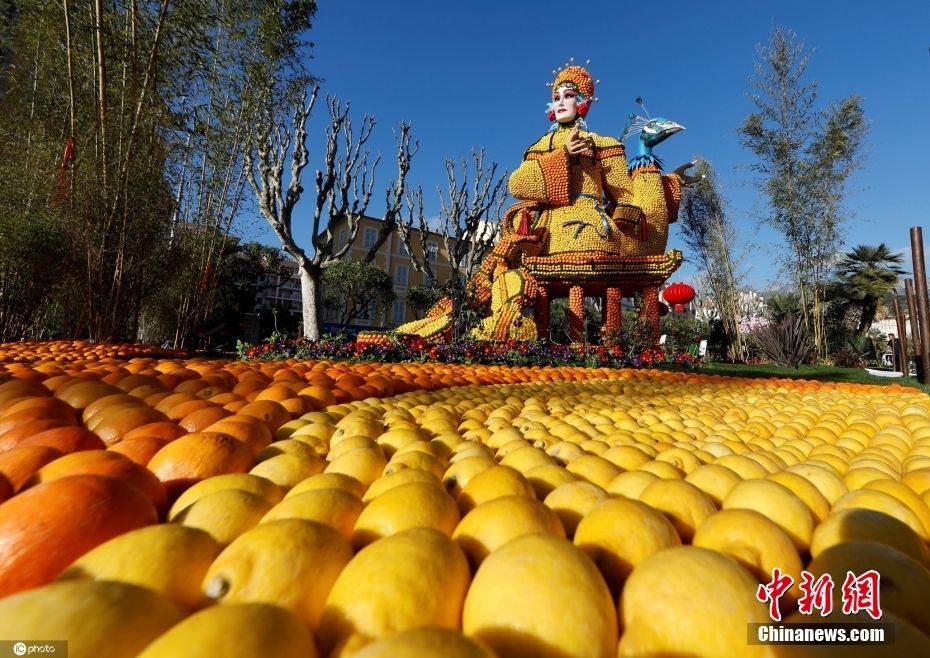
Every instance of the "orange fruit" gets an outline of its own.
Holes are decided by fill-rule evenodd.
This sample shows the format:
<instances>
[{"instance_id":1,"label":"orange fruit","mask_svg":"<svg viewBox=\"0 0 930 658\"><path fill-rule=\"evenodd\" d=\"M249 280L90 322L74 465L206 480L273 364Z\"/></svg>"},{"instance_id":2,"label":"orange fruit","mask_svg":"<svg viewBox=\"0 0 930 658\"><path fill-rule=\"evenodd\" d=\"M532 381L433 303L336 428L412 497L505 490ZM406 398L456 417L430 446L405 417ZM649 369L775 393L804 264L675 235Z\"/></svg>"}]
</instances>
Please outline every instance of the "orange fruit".
<instances>
[{"instance_id":1,"label":"orange fruit","mask_svg":"<svg viewBox=\"0 0 930 658\"><path fill-rule=\"evenodd\" d=\"M77 413L72 407L62 400L46 395L37 396L11 400L0 407L0 412L3 417L23 410L36 408L47 409L53 409L67 413L77 418Z\"/></svg>"},{"instance_id":2,"label":"orange fruit","mask_svg":"<svg viewBox=\"0 0 930 658\"><path fill-rule=\"evenodd\" d=\"M164 487L148 469L134 462L123 455L107 450L86 450L62 456L39 469L26 484L31 486L73 475L84 474L92 474L119 479L134 486L149 498L159 511L167 507L167 497Z\"/></svg>"},{"instance_id":3,"label":"orange fruit","mask_svg":"<svg viewBox=\"0 0 930 658\"><path fill-rule=\"evenodd\" d=\"M205 430L225 433L241 441L249 447L253 454L257 454L272 443L272 432L263 421L253 416L238 414L233 414L222 419L205 428Z\"/></svg>"},{"instance_id":4,"label":"orange fruit","mask_svg":"<svg viewBox=\"0 0 930 658\"><path fill-rule=\"evenodd\" d=\"M241 415L252 416L258 418L266 423L273 434L278 428L291 420L291 414L279 403L272 400L257 400L249 403L240 408L237 413Z\"/></svg>"},{"instance_id":5,"label":"orange fruit","mask_svg":"<svg viewBox=\"0 0 930 658\"><path fill-rule=\"evenodd\" d=\"M19 442L20 446L34 445L39 446L46 446L58 449L65 454L86 450L105 449L105 444L97 435L82 427L76 426L64 426L46 430L33 435Z\"/></svg>"},{"instance_id":6,"label":"orange fruit","mask_svg":"<svg viewBox=\"0 0 930 658\"><path fill-rule=\"evenodd\" d=\"M122 533L158 522L158 514L150 500L134 487L118 479L85 474L71 476L40 484L17 495L0 506L0 535L5 539L0 546L0 597L50 582L77 558L96 546Z\"/></svg>"},{"instance_id":7,"label":"orange fruit","mask_svg":"<svg viewBox=\"0 0 930 658\"><path fill-rule=\"evenodd\" d=\"M25 439L41 432L51 429L61 427L74 427L75 425L65 423L57 419L44 419L28 421L13 428L0 436L0 452L6 451L16 447Z\"/></svg>"},{"instance_id":8,"label":"orange fruit","mask_svg":"<svg viewBox=\"0 0 930 658\"><path fill-rule=\"evenodd\" d=\"M195 411L219 406L207 400L202 399L195 396L194 399L180 402L169 407L165 413L169 420L178 421Z\"/></svg>"},{"instance_id":9,"label":"orange fruit","mask_svg":"<svg viewBox=\"0 0 930 658\"><path fill-rule=\"evenodd\" d=\"M254 464L254 457L248 446L228 434L203 431L185 435L167 444L152 457L148 467L165 485L172 498L194 483L211 476L229 473L246 473Z\"/></svg>"},{"instance_id":10,"label":"orange fruit","mask_svg":"<svg viewBox=\"0 0 930 658\"><path fill-rule=\"evenodd\" d=\"M170 395L163 398L155 405L155 409L167 414L168 411L174 406L184 402L195 400L202 400L192 393L173 393Z\"/></svg>"},{"instance_id":11,"label":"orange fruit","mask_svg":"<svg viewBox=\"0 0 930 658\"><path fill-rule=\"evenodd\" d=\"M195 410L182 418L178 421L178 425L189 432L194 432L201 431L231 414L231 412L218 406L211 406Z\"/></svg>"},{"instance_id":12,"label":"orange fruit","mask_svg":"<svg viewBox=\"0 0 930 658\"><path fill-rule=\"evenodd\" d=\"M81 415L82 420L86 425L91 418L105 409L112 406L129 404L134 405L140 405L141 401L125 393L115 393L97 399L88 405L83 411Z\"/></svg>"},{"instance_id":13,"label":"orange fruit","mask_svg":"<svg viewBox=\"0 0 930 658\"><path fill-rule=\"evenodd\" d=\"M141 426L156 422L163 422L166 415L141 403L137 406L115 406L109 409L104 409L88 423L88 427L101 438L106 445L110 446L121 440L128 432Z\"/></svg>"},{"instance_id":14,"label":"orange fruit","mask_svg":"<svg viewBox=\"0 0 930 658\"><path fill-rule=\"evenodd\" d=\"M82 410L94 401L100 398L117 393L122 393L122 391L114 386L98 380L79 380L72 384L63 386L54 392L55 397L67 402L72 407L78 410Z\"/></svg>"},{"instance_id":15,"label":"orange fruit","mask_svg":"<svg viewBox=\"0 0 930 658\"><path fill-rule=\"evenodd\" d=\"M15 491L20 490L33 474L46 464L62 456L62 452L58 449L46 446L24 446L15 448L6 452L0 452L0 472L10 483Z\"/></svg>"},{"instance_id":16,"label":"orange fruit","mask_svg":"<svg viewBox=\"0 0 930 658\"><path fill-rule=\"evenodd\" d=\"M139 437L154 437L170 441L182 436L188 432L176 423L165 420L146 424L132 429L123 436L123 440L133 439Z\"/></svg>"},{"instance_id":17,"label":"orange fruit","mask_svg":"<svg viewBox=\"0 0 930 658\"><path fill-rule=\"evenodd\" d=\"M132 461L145 467L156 453L170 441L154 436L138 436L133 438L127 438L119 442L108 448L109 451L124 455Z\"/></svg>"}]
</instances>

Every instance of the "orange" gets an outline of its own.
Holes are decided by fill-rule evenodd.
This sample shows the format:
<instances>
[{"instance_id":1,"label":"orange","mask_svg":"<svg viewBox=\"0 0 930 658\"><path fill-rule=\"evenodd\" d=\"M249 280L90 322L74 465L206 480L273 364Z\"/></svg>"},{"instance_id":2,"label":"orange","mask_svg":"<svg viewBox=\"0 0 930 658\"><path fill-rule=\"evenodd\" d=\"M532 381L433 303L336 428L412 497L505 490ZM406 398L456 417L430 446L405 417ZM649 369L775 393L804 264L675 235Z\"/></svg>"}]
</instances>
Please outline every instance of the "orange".
<instances>
[{"instance_id":1,"label":"orange","mask_svg":"<svg viewBox=\"0 0 930 658\"><path fill-rule=\"evenodd\" d=\"M133 439L139 437L154 437L170 441L187 433L187 431L176 423L166 420L146 424L135 428L124 434L123 440Z\"/></svg>"},{"instance_id":2,"label":"orange","mask_svg":"<svg viewBox=\"0 0 930 658\"><path fill-rule=\"evenodd\" d=\"M55 397L67 402L73 409L82 410L94 401L100 398L117 393L123 393L118 388L98 380L90 380L80 381L62 387L55 391Z\"/></svg>"},{"instance_id":3,"label":"orange","mask_svg":"<svg viewBox=\"0 0 930 658\"><path fill-rule=\"evenodd\" d=\"M28 479L44 465L62 456L62 452L55 448L44 446L24 446L15 448L6 452L0 452L0 472L10 483L15 491L21 489Z\"/></svg>"},{"instance_id":4,"label":"orange","mask_svg":"<svg viewBox=\"0 0 930 658\"><path fill-rule=\"evenodd\" d=\"M92 425L88 422L88 427L101 438L106 445L112 445L118 442L130 431L147 424L166 420L164 414L141 403L137 406L117 406L103 410L92 419L95 421L100 420Z\"/></svg>"},{"instance_id":5,"label":"orange","mask_svg":"<svg viewBox=\"0 0 930 658\"><path fill-rule=\"evenodd\" d=\"M202 431L211 425L232 414L231 412L219 406L211 406L195 410L185 416L178 421L178 425L189 432L193 432Z\"/></svg>"},{"instance_id":6,"label":"orange","mask_svg":"<svg viewBox=\"0 0 930 658\"><path fill-rule=\"evenodd\" d=\"M170 441L154 436L138 436L133 438L125 439L108 448L109 451L124 455L132 461L146 467L148 463L154 455L156 453Z\"/></svg>"},{"instance_id":7,"label":"orange","mask_svg":"<svg viewBox=\"0 0 930 658\"><path fill-rule=\"evenodd\" d=\"M291 420L291 414L279 403L272 400L257 400L248 403L238 410L237 414L256 417L265 422L272 434L280 427Z\"/></svg>"},{"instance_id":8,"label":"orange","mask_svg":"<svg viewBox=\"0 0 930 658\"><path fill-rule=\"evenodd\" d=\"M37 396L11 400L2 406L2 417L24 410L36 408L45 409L54 409L58 411L64 412L76 418L77 416L76 412L70 405L59 399L45 395Z\"/></svg>"},{"instance_id":9,"label":"orange","mask_svg":"<svg viewBox=\"0 0 930 658\"><path fill-rule=\"evenodd\" d=\"M106 450L87 450L64 455L42 467L31 478L25 485L32 486L40 483L80 474L92 474L119 479L134 486L147 496L160 511L166 508L167 496L164 487L148 469L134 462L121 454Z\"/></svg>"},{"instance_id":10,"label":"orange","mask_svg":"<svg viewBox=\"0 0 930 658\"><path fill-rule=\"evenodd\" d=\"M105 449L105 445L97 435L82 427L76 426L64 426L46 430L33 435L19 442L20 446L34 445L39 446L46 446L58 449L65 454L84 450Z\"/></svg>"},{"instance_id":11,"label":"orange","mask_svg":"<svg viewBox=\"0 0 930 658\"><path fill-rule=\"evenodd\" d=\"M186 416L195 411L218 406L207 400L195 397L193 400L182 401L169 407L165 413L169 420L179 421Z\"/></svg>"},{"instance_id":12,"label":"orange","mask_svg":"<svg viewBox=\"0 0 930 658\"><path fill-rule=\"evenodd\" d=\"M81 415L82 421L86 424L91 418L105 409L112 406L130 404L138 406L141 401L128 394L122 393L115 393L97 399L88 405L83 411Z\"/></svg>"},{"instance_id":13,"label":"orange","mask_svg":"<svg viewBox=\"0 0 930 658\"><path fill-rule=\"evenodd\" d=\"M117 479L92 475L75 475L40 484L15 496L0 506L0 536L5 539L0 546L0 597L48 583L76 559L99 544L125 532L158 522L158 514L150 500L134 487Z\"/></svg>"},{"instance_id":14,"label":"orange","mask_svg":"<svg viewBox=\"0 0 930 658\"><path fill-rule=\"evenodd\" d=\"M192 433L179 438L166 445L153 456L148 467L165 485L172 498L194 483L211 476L228 473L247 472L254 464L254 458L250 449L240 441L224 433L203 431Z\"/></svg>"},{"instance_id":15,"label":"orange","mask_svg":"<svg viewBox=\"0 0 930 658\"><path fill-rule=\"evenodd\" d=\"M205 431L223 432L243 442L253 454L257 454L272 443L272 432L264 422L253 416L238 414L233 414L217 421L207 427Z\"/></svg>"},{"instance_id":16,"label":"orange","mask_svg":"<svg viewBox=\"0 0 930 658\"><path fill-rule=\"evenodd\" d=\"M174 406L189 401L202 399L191 393L173 393L170 395L163 398L155 405L155 409L164 413L166 413Z\"/></svg>"}]
</instances>

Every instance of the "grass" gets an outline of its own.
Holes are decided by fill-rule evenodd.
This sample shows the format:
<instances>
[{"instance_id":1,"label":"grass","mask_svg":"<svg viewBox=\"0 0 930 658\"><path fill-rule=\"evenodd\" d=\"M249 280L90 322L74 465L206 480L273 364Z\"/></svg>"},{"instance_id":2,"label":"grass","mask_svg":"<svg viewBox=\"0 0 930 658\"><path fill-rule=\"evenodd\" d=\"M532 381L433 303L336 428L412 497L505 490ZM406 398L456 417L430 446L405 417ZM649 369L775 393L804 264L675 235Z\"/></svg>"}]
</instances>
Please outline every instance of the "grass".
<instances>
[{"instance_id":1,"label":"grass","mask_svg":"<svg viewBox=\"0 0 930 658\"><path fill-rule=\"evenodd\" d=\"M895 384L915 388L930 395L930 385L922 385L916 377L889 378L869 375L864 369L816 365L803 365L797 368L768 364L752 365L708 362L698 367L697 371L705 374L754 378L783 378L815 380L825 382L850 383L876 385L890 385Z\"/></svg>"}]
</instances>

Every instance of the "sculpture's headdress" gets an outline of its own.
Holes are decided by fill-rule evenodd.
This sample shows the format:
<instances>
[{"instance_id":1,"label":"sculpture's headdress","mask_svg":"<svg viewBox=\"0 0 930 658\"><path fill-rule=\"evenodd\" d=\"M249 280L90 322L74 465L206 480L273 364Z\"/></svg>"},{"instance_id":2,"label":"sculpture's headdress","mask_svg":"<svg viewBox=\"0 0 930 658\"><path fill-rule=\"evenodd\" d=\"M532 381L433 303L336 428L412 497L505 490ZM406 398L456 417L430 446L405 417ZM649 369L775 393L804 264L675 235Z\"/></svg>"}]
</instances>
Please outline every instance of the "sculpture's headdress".
<instances>
[{"instance_id":1,"label":"sculpture's headdress","mask_svg":"<svg viewBox=\"0 0 930 658\"><path fill-rule=\"evenodd\" d=\"M573 58L559 70L552 70L555 77L554 81L546 84L554 90L564 86L570 86L578 92L578 115L583 118L587 115L591 104L598 100L594 96L595 84L600 82L600 80L595 81L585 67L574 64ZM547 106L547 114L551 122L555 118L553 108ZM588 59L585 66L591 64Z\"/></svg>"},{"instance_id":2,"label":"sculpture's headdress","mask_svg":"<svg viewBox=\"0 0 930 658\"><path fill-rule=\"evenodd\" d=\"M637 97L635 102L640 105L647 117L640 116L635 113L630 113L628 122L621 135L621 142L634 135L638 135L651 119L648 112L645 107L642 97Z\"/></svg>"}]
</instances>

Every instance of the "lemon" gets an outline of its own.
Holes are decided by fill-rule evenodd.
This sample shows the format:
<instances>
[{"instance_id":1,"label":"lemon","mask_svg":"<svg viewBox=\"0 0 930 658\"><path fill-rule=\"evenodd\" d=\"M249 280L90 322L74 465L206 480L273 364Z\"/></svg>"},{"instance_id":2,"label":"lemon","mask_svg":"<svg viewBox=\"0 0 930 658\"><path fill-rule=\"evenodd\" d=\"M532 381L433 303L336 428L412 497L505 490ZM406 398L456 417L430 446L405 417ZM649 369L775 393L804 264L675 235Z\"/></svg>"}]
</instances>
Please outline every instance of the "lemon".
<instances>
[{"instance_id":1,"label":"lemon","mask_svg":"<svg viewBox=\"0 0 930 658\"><path fill-rule=\"evenodd\" d=\"M233 473L214 476L196 483L182 493L173 504L168 514L168 520L173 520L185 509L201 498L218 491L230 489L236 489L259 495L271 504L275 504L282 499L283 493L280 488L271 481L253 474L243 473Z\"/></svg>"},{"instance_id":2,"label":"lemon","mask_svg":"<svg viewBox=\"0 0 930 658\"><path fill-rule=\"evenodd\" d=\"M638 468L637 470L651 473L657 476L661 479L669 480L676 479L683 479L685 476L685 472L668 462L660 461L651 461Z\"/></svg>"},{"instance_id":3,"label":"lemon","mask_svg":"<svg viewBox=\"0 0 930 658\"><path fill-rule=\"evenodd\" d=\"M485 456L475 456L465 452L465 457L457 461L453 458L443 476L442 480L448 492L457 499L463 489L474 476L496 465L493 458Z\"/></svg>"},{"instance_id":4,"label":"lemon","mask_svg":"<svg viewBox=\"0 0 930 658\"><path fill-rule=\"evenodd\" d=\"M198 528L207 532L222 546L226 546L233 540L247 530L256 525L272 506L266 499L247 491L236 489L224 489L205 496L184 509L174 518L174 522L192 528Z\"/></svg>"},{"instance_id":5,"label":"lemon","mask_svg":"<svg viewBox=\"0 0 930 658\"><path fill-rule=\"evenodd\" d=\"M445 491L439 483L412 482L392 488L371 500L358 517L353 533L352 544L357 548L364 546L380 538L412 528L426 527L435 529L450 537L460 519L460 515L456 503Z\"/></svg>"},{"instance_id":6,"label":"lemon","mask_svg":"<svg viewBox=\"0 0 930 658\"><path fill-rule=\"evenodd\" d=\"M303 442L292 439L283 439L285 440L276 441L260 451L256 456L256 463L258 463L275 456L283 454L294 454L310 456L317 455L316 451L309 445Z\"/></svg>"},{"instance_id":7,"label":"lemon","mask_svg":"<svg viewBox=\"0 0 930 658\"><path fill-rule=\"evenodd\" d=\"M640 466L652 460L652 458L637 447L630 445L616 445L599 455L625 471L634 470Z\"/></svg>"},{"instance_id":8,"label":"lemon","mask_svg":"<svg viewBox=\"0 0 930 658\"><path fill-rule=\"evenodd\" d=\"M800 595L799 585L803 564L797 549L788 536L780 527L756 511L745 509L728 509L715 513L700 525L692 540L692 545L718 551L732 557L750 571L760 583L770 583L774 567L794 578L794 585L788 593L795 599Z\"/></svg>"},{"instance_id":9,"label":"lemon","mask_svg":"<svg viewBox=\"0 0 930 658\"><path fill-rule=\"evenodd\" d=\"M821 493L831 506L840 498L847 493L848 489L842 479L829 470L818 466L814 464L801 463L787 468L787 472L795 473L802 476L814 485Z\"/></svg>"},{"instance_id":10,"label":"lemon","mask_svg":"<svg viewBox=\"0 0 930 658\"><path fill-rule=\"evenodd\" d=\"M282 519L261 524L243 534L229 545L215 560L202 580L203 591L209 598L222 603L269 603L289 609L313 630L318 625L327 596L339 574L352 557L352 550L347 540L335 530L320 523L298 519Z\"/></svg>"},{"instance_id":11,"label":"lemon","mask_svg":"<svg viewBox=\"0 0 930 658\"><path fill-rule=\"evenodd\" d=\"M860 489L847 493L833 505L833 512L849 509L870 509L883 512L903 522L924 539L926 532L922 523L915 513L905 503L891 495L882 491L867 489Z\"/></svg>"},{"instance_id":12,"label":"lemon","mask_svg":"<svg viewBox=\"0 0 930 658\"><path fill-rule=\"evenodd\" d=\"M298 418L290 421L279 427L274 433L274 442L279 443L289 439L294 432L311 423L307 420L302 418Z\"/></svg>"},{"instance_id":13,"label":"lemon","mask_svg":"<svg viewBox=\"0 0 930 658\"><path fill-rule=\"evenodd\" d=\"M660 479L658 475L650 472L639 470L634 470L622 473L609 482L605 488L608 493L621 495L633 499L638 499L642 492L651 484Z\"/></svg>"},{"instance_id":14,"label":"lemon","mask_svg":"<svg viewBox=\"0 0 930 658\"><path fill-rule=\"evenodd\" d=\"M161 524L131 531L118 536L98 546L79 558L59 576L60 580L83 578L117 581L146 587L160 594L182 608L193 609L207 603L200 591L200 583L210 564L220 551L220 545L205 531L175 524Z\"/></svg>"},{"instance_id":15,"label":"lemon","mask_svg":"<svg viewBox=\"0 0 930 658\"><path fill-rule=\"evenodd\" d=\"M324 472L329 473L340 473L355 478L366 487L379 477L388 463L380 449L364 448L359 448L350 451L340 456L329 463Z\"/></svg>"},{"instance_id":16,"label":"lemon","mask_svg":"<svg viewBox=\"0 0 930 658\"><path fill-rule=\"evenodd\" d=\"M324 473L312 476L300 482L287 492L285 498L293 497L312 490L333 488L345 490L359 498L363 496L366 490L365 486L355 478L341 473Z\"/></svg>"},{"instance_id":17,"label":"lemon","mask_svg":"<svg viewBox=\"0 0 930 658\"><path fill-rule=\"evenodd\" d=\"M908 525L892 516L882 512L869 509L852 508L835 512L815 528L811 544L811 555L815 558L830 547L848 541L872 541L888 545L910 556L930 568L930 550L917 533Z\"/></svg>"},{"instance_id":18,"label":"lemon","mask_svg":"<svg viewBox=\"0 0 930 658\"><path fill-rule=\"evenodd\" d=\"M826 644L790 645L790 655L794 658L833 658L838 655L850 658L899 658L903 656L923 656L930 655L930 638L919 630L911 623L888 611L883 611L879 624L893 626L893 643L879 644L860 644L850 643L843 645L842 649ZM785 618L786 623L872 624L876 622L867 613L861 612L851 615L842 613L841 609L835 607L830 615L822 616L818 614L808 615L796 612Z\"/></svg>"},{"instance_id":19,"label":"lemon","mask_svg":"<svg viewBox=\"0 0 930 658\"><path fill-rule=\"evenodd\" d=\"M552 491L559 486L566 483L575 481L579 478L567 471L562 467L553 463L535 467L526 473L526 477L530 484L533 488L537 499L542 500Z\"/></svg>"},{"instance_id":20,"label":"lemon","mask_svg":"<svg viewBox=\"0 0 930 658\"><path fill-rule=\"evenodd\" d=\"M812 483L799 474L788 471L778 471L767 478L784 486L797 495L807 506L811 513L815 524L820 524L830 513L830 504L817 487Z\"/></svg>"},{"instance_id":21,"label":"lemon","mask_svg":"<svg viewBox=\"0 0 930 658\"><path fill-rule=\"evenodd\" d=\"M614 478L621 473L621 469L611 462L596 454L585 454L571 460L566 467L566 470L578 476L603 488Z\"/></svg>"},{"instance_id":22,"label":"lemon","mask_svg":"<svg viewBox=\"0 0 930 658\"><path fill-rule=\"evenodd\" d=\"M716 459L713 463L723 466L733 471L743 479L757 479L766 477L768 473L765 468L745 455L724 455Z\"/></svg>"},{"instance_id":23,"label":"lemon","mask_svg":"<svg viewBox=\"0 0 930 658\"><path fill-rule=\"evenodd\" d=\"M469 480L468 484L463 487L457 499L458 505L462 512L466 513L479 504L500 496L511 495L523 495L535 499L535 491L523 475L510 467L497 465L477 474Z\"/></svg>"},{"instance_id":24,"label":"lemon","mask_svg":"<svg viewBox=\"0 0 930 658\"><path fill-rule=\"evenodd\" d=\"M261 524L282 519L300 519L319 522L334 529L351 541L356 521L364 508L364 503L355 495L345 490L332 488L333 489L313 489L285 499L269 510L260 520Z\"/></svg>"},{"instance_id":25,"label":"lemon","mask_svg":"<svg viewBox=\"0 0 930 658\"><path fill-rule=\"evenodd\" d=\"M560 485L547 495L543 503L553 511L561 522L567 537L573 537L578 524L583 516L600 503L609 498L609 494L600 487L586 480L576 480Z\"/></svg>"},{"instance_id":26,"label":"lemon","mask_svg":"<svg viewBox=\"0 0 930 658\"><path fill-rule=\"evenodd\" d=\"M706 494L718 508L723 500L729 492L742 478L730 469L717 463L707 463L697 467L687 474L685 481L695 486Z\"/></svg>"},{"instance_id":27,"label":"lemon","mask_svg":"<svg viewBox=\"0 0 930 658\"><path fill-rule=\"evenodd\" d=\"M696 486L683 480L658 480L647 487L640 495L640 501L666 514L683 541L690 542L697 528L709 517L717 511L713 501Z\"/></svg>"},{"instance_id":28,"label":"lemon","mask_svg":"<svg viewBox=\"0 0 930 658\"><path fill-rule=\"evenodd\" d=\"M531 470L539 466L552 465L556 464L555 460L541 449L531 446L524 446L508 454L499 461L501 465L511 467L525 475Z\"/></svg>"},{"instance_id":29,"label":"lemon","mask_svg":"<svg viewBox=\"0 0 930 658\"><path fill-rule=\"evenodd\" d=\"M555 513L541 502L522 496L503 496L483 503L470 511L455 528L452 537L463 550L473 566L480 565L487 555L508 542L522 535L540 532L546 532L565 538L565 531Z\"/></svg>"},{"instance_id":30,"label":"lemon","mask_svg":"<svg viewBox=\"0 0 930 658\"><path fill-rule=\"evenodd\" d=\"M585 454L583 449L576 443L570 441L562 440L549 447L545 452L559 464L565 465Z\"/></svg>"},{"instance_id":31,"label":"lemon","mask_svg":"<svg viewBox=\"0 0 930 658\"><path fill-rule=\"evenodd\" d=\"M919 519L924 528L924 532L920 534L925 541L930 541L930 508L924 500L911 489L897 480L880 479L869 482L864 488L868 490L882 491L904 503Z\"/></svg>"},{"instance_id":32,"label":"lemon","mask_svg":"<svg viewBox=\"0 0 930 658\"><path fill-rule=\"evenodd\" d=\"M262 461L252 468L250 473L264 478L278 485L283 491L287 491L300 482L311 476L321 473L326 466L326 461L315 455L305 455L293 453L285 453Z\"/></svg>"},{"instance_id":33,"label":"lemon","mask_svg":"<svg viewBox=\"0 0 930 658\"><path fill-rule=\"evenodd\" d=\"M366 491L362 499L363 501L367 502L376 497L397 486L414 482L433 484L438 483L438 478L430 472L416 468L403 468L389 472L386 471L391 468L391 463L389 463L384 474L372 483Z\"/></svg>"},{"instance_id":34,"label":"lemon","mask_svg":"<svg viewBox=\"0 0 930 658\"><path fill-rule=\"evenodd\" d=\"M612 592L618 593L624 581L635 566L656 552L681 544L680 538L674 527L664 514L641 502L624 498L616 498L602 502L587 513L582 519L575 530L574 543L592 558L603 575Z\"/></svg>"},{"instance_id":35,"label":"lemon","mask_svg":"<svg viewBox=\"0 0 930 658\"><path fill-rule=\"evenodd\" d=\"M363 448L380 451L377 442L372 438L364 436L348 436L333 444L326 456L327 461L332 461L344 454L352 450Z\"/></svg>"},{"instance_id":36,"label":"lemon","mask_svg":"<svg viewBox=\"0 0 930 658\"><path fill-rule=\"evenodd\" d=\"M211 606L190 616L159 637L141 652L137 658L199 658L203 656L222 656L226 658L253 658L257 656L274 656L278 658L316 658L318 654L310 633L292 612L280 607L257 602Z\"/></svg>"},{"instance_id":37,"label":"lemon","mask_svg":"<svg viewBox=\"0 0 930 658\"><path fill-rule=\"evenodd\" d=\"M68 655L72 658L133 658L150 642L182 619L185 613L165 598L146 588L120 582L85 580L68 580L28 590L0 599L0 638L18 641L68 640Z\"/></svg>"},{"instance_id":38,"label":"lemon","mask_svg":"<svg viewBox=\"0 0 930 658\"><path fill-rule=\"evenodd\" d=\"M868 570L876 570L880 576L879 587L881 609L894 613L912 623L925 634L930 633L930 609L926 604L927 594L930 590L930 571L911 557L889 546L871 541L848 541L828 548L812 560L807 568L813 575L830 574L834 583L833 596L835 609L842 606L843 585L850 571L858 577Z\"/></svg>"},{"instance_id":39,"label":"lemon","mask_svg":"<svg viewBox=\"0 0 930 658\"><path fill-rule=\"evenodd\" d=\"M392 428L381 434L376 438L377 442L388 457L392 456L397 450L411 443L424 440L426 437L419 429L396 429Z\"/></svg>"},{"instance_id":40,"label":"lemon","mask_svg":"<svg viewBox=\"0 0 930 658\"><path fill-rule=\"evenodd\" d=\"M446 658L497 658L486 646L453 630L438 628L420 628L406 631L384 638L366 646L353 656L356 658L435 658L439 656Z\"/></svg>"},{"instance_id":41,"label":"lemon","mask_svg":"<svg viewBox=\"0 0 930 658\"><path fill-rule=\"evenodd\" d=\"M430 453L417 451L411 451L407 452L399 452L394 455L383 471L383 475L388 475L401 470L420 470L432 475L438 482L443 476L446 466L441 463L440 460Z\"/></svg>"},{"instance_id":42,"label":"lemon","mask_svg":"<svg viewBox=\"0 0 930 658\"><path fill-rule=\"evenodd\" d=\"M813 518L809 509L799 497L790 490L774 481L761 479L745 480L734 487L723 502L722 509L753 509L777 524L786 532L800 552L804 553L808 551L813 530Z\"/></svg>"},{"instance_id":43,"label":"lemon","mask_svg":"<svg viewBox=\"0 0 930 658\"><path fill-rule=\"evenodd\" d=\"M710 658L767 655L767 647L747 644L747 623L770 622L766 606L758 602L755 596L758 585L750 573L730 557L716 551L690 546L682 546L659 552L646 559L635 568L624 586L620 604L621 625L624 629L617 652L618 657L677 655L699 658Z\"/></svg>"},{"instance_id":44,"label":"lemon","mask_svg":"<svg viewBox=\"0 0 930 658\"><path fill-rule=\"evenodd\" d=\"M423 626L457 629L460 622L463 603L470 579L468 563L460 548L444 534L430 528L413 528L378 540L359 551L343 570L332 589L326 603L318 637L322 654L336 658L350 655L372 641L398 632Z\"/></svg>"},{"instance_id":45,"label":"lemon","mask_svg":"<svg viewBox=\"0 0 930 658\"><path fill-rule=\"evenodd\" d=\"M614 655L617 635L616 613L609 591L593 563L567 540L547 533L520 536L496 550L483 561L468 592L462 617L462 629L465 634L485 643L498 655L512 657L604 658Z\"/></svg>"}]
</instances>

